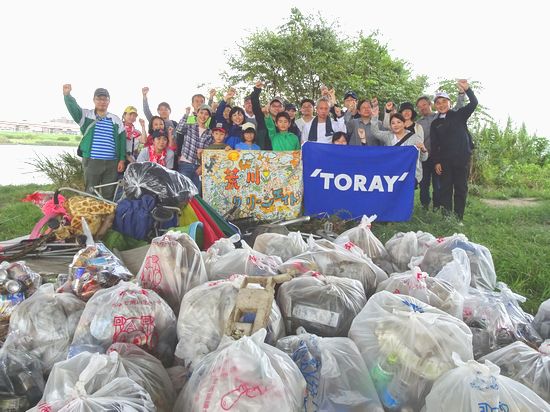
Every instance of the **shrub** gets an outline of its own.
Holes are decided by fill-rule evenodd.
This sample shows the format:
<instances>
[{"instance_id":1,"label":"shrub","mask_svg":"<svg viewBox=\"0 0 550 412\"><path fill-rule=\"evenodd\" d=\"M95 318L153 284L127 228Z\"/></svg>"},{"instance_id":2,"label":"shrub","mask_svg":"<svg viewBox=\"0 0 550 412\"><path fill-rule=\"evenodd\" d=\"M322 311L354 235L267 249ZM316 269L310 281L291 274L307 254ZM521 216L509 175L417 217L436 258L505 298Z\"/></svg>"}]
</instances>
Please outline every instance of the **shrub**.
<instances>
[{"instance_id":1,"label":"shrub","mask_svg":"<svg viewBox=\"0 0 550 412\"><path fill-rule=\"evenodd\" d=\"M84 189L84 178L82 166L82 163L79 157L67 152L63 152L58 157L51 159L37 154L37 159L27 163L35 167L36 171L43 173L49 178L56 187L68 186L82 190Z\"/></svg>"}]
</instances>

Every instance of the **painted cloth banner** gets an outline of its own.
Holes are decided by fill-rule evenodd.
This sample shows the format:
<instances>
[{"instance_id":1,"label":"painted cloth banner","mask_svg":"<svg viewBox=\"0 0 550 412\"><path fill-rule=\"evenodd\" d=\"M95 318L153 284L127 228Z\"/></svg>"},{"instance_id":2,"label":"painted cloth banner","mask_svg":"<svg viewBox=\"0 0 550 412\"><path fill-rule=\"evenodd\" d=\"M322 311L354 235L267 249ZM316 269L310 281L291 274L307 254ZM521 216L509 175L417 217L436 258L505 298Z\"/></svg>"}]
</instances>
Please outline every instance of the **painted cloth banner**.
<instances>
[{"instance_id":1,"label":"painted cloth banner","mask_svg":"<svg viewBox=\"0 0 550 412\"><path fill-rule=\"evenodd\" d=\"M303 195L301 157L299 151L281 152L249 150L236 151L210 150L204 150L202 157L203 166L202 175L203 198L222 215L236 207L233 218L242 218L252 216L259 220L291 219L300 215Z\"/></svg>"},{"instance_id":2,"label":"painted cloth banner","mask_svg":"<svg viewBox=\"0 0 550 412\"><path fill-rule=\"evenodd\" d=\"M414 203L415 171L419 151L413 146L406 147L350 146L307 142L302 146L305 214L310 215L325 212L331 214L338 214L345 218L377 214L377 221L405 221L411 219Z\"/></svg>"}]
</instances>

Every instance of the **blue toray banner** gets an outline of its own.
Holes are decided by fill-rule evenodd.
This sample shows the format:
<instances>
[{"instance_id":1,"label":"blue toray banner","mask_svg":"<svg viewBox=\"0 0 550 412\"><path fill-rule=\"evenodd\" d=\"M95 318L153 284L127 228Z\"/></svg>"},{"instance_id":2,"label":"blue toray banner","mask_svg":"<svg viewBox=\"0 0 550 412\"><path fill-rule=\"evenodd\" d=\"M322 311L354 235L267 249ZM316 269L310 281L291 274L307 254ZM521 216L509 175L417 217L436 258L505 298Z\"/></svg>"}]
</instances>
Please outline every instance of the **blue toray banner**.
<instances>
[{"instance_id":1,"label":"blue toray banner","mask_svg":"<svg viewBox=\"0 0 550 412\"><path fill-rule=\"evenodd\" d=\"M377 221L408 221L413 214L416 163L418 158L418 150L411 146L400 147L352 146L306 142L302 148L304 196L305 214L310 215L326 212L327 213L355 217L377 214Z\"/></svg>"}]
</instances>

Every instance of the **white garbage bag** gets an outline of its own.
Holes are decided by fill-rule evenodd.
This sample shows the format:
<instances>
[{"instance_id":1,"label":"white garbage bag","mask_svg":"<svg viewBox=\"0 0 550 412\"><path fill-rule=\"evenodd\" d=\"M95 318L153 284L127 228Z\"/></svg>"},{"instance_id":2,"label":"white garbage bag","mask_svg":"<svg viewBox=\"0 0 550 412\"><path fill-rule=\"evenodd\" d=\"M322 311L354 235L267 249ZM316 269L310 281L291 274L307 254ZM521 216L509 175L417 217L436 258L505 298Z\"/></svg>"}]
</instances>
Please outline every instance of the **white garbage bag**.
<instances>
[{"instance_id":1,"label":"white garbage bag","mask_svg":"<svg viewBox=\"0 0 550 412\"><path fill-rule=\"evenodd\" d=\"M426 398L425 412L456 411L497 412L503 411L542 412L550 412L550 405L527 387L505 376L500 375L499 367L488 361L482 364L472 360L463 363L456 353L454 357L457 367L445 373L435 382L431 391Z\"/></svg>"},{"instance_id":2,"label":"white garbage bag","mask_svg":"<svg viewBox=\"0 0 550 412\"><path fill-rule=\"evenodd\" d=\"M546 340L538 349L534 349L522 342L517 341L505 347L495 351L481 358L480 362L487 360L499 366L501 374L524 384L548 402L550 402L550 340Z\"/></svg>"},{"instance_id":3,"label":"white garbage bag","mask_svg":"<svg viewBox=\"0 0 550 412\"><path fill-rule=\"evenodd\" d=\"M297 335L283 338L277 342L277 347L289 355L301 371L306 381L307 387L306 396L304 400L304 412L335 412L339 411L354 412L379 412L383 410L365 364L354 342L347 337L321 338L316 335L307 333L305 329L301 327L297 329Z\"/></svg>"},{"instance_id":4,"label":"white garbage bag","mask_svg":"<svg viewBox=\"0 0 550 412\"><path fill-rule=\"evenodd\" d=\"M452 236L440 239L433 245L428 248L422 260L419 265L422 270L434 276L443 268L445 264L453 260L452 250L457 248L462 249L466 252L470 261L471 271L471 286L477 288L492 290L496 287L496 275L492 256L488 248L469 241L465 235L461 234L455 234Z\"/></svg>"},{"instance_id":5,"label":"white garbage bag","mask_svg":"<svg viewBox=\"0 0 550 412\"><path fill-rule=\"evenodd\" d=\"M366 303L366 297L361 283L353 279L319 275L310 273L302 275L282 284L279 288L277 295L277 302L282 313L286 329L288 335L296 333L297 328L302 327L311 332L323 337L347 336L349 329L354 318L362 309Z\"/></svg>"},{"instance_id":6,"label":"white garbage bag","mask_svg":"<svg viewBox=\"0 0 550 412\"><path fill-rule=\"evenodd\" d=\"M543 339L550 339L550 298L541 304L534 319L533 325L537 330Z\"/></svg>"},{"instance_id":7,"label":"white garbage bag","mask_svg":"<svg viewBox=\"0 0 550 412\"><path fill-rule=\"evenodd\" d=\"M375 215L368 217L364 214L359 225L340 234L335 241L336 244L343 246L350 242L359 247L373 262L387 273L391 273L392 271L391 260L386 249L382 243L374 234L371 230L372 222L378 217Z\"/></svg>"},{"instance_id":8,"label":"white garbage bag","mask_svg":"<svg viewBox=\"0 0 550 412\"><path fill-rule=\"evenodd\" d=\"M245 276L239 275L226 280L211 281L195 288L185 295L182 302L177 324L178 343L176 347L175 354L177 361L189 371L193 370L196 364L207 354L217 349L224 334L229 317L234 307L238 293ZM284 326L280 310L274 300L270 315L268 329L267 342L275 344L278 339L284 335Z\"/></svg>"},{"instance_id":9,"label":"white garbage bag","mask_svg":"<svg viewBox=\"0 0 550 412\"><path fill-rule=\"evenodd\" d=\"M69 357L83 351L98 352L105 352L112 343L133 343L160 359L166 367L172 363L174 349L176 342L176 318L172 310L165 301L152 290L144 289L135 284L122 281L117 285L108 289L99 290L88 302L78 324L69 353Z\"/></svg>"},{"instance_id":10,"label":"white garbage bag","mask_svg":"<svg viewBox=\"0 0 550 412\"><path fill-rule=\"evenodd\" d=\"M183 296L192 288L208 281L205 267L200 250L194 240L186 233L170 232L153 240L137 277L137 283L144 288L154 290L168 303L176 315L178 314Z\"/></svg>"},{"instance_id":11,"label":"white garbage bag","mask_svg":"<svg viewBox=\"0 0 550 412\"><path fill-rule=\"evenodd\" d=\"M387 274L373 262L370 258L363 254L359 248L349 244L350 250L326 240L315 242L311 236L308 240L308 251L286 261L279 268L280 273L301 274L312 272L318 272L325 276L343 277L357 280L361 282L364 288L367 297L373 294L376 290L378 284L387 278Z\"/></svg>"},{"instance_id":12,"label":"white garbage bag","mask_svg":"<svg viewBox=\"0 0 550 412\"><path fill-rule=\"evenodd\" d=\"M205 264L209 280L226 279L233 275L238 274L253 276L272 276L278 274L277 269L282 263L281 257L275 256L268 256L254 250L242 240L241 243L242 248L232 250L220 255L215 249L210 253L210 248L205 255Z\"/></svg>"},{"instance_id":13,"label":"white garbage bag","mask_svg":"<svg viewBox=\"0 0 550 412\"><path fill-rule=\"evenodd\" d=\"M307 243L304 241L300 232L291 232L287 235L275 233L264 233L257 236L255 240L253 249L265 255L272 256L279 256L283 262L306 251L307 249Z\"/></svg>"},{"instance_id":14,"label":"white garbage bag","mask_svg":"<svg viewBox=\"0 0 550 412\"><path fill-rule=\"evenodd\" d=\"M154 412L156 409L148 392L140 385L128 377L124 366L116 352L106 355L95 353L84 352L68 360L57 363L52 370L45 387L43 397L36 407L32 408L28 412L110 412L114 411L135 412Z\"/></svg>"},{"instance_id":15,"label":"white garbage bag","mask_svg":"<svg viewBox=\"0 0 550 412\"><path fill-rule=\"evenodd\" d=\"M217 350L204 357L198 364L188 382L178 397L174 411L196 412L233 411L260 412L302 412L306 384L301 372L288 355L276 348L264 343L266 331L262 329L249 337L245 336L235 342L230 338L224 339Z\"/></svg>"},{"instance_id":16,"label":"white garbage bag","mask_svg":"<svg viewBox=\"0 0 550 412\"><path fill-rule=\"evenodd\" d=\"M541 344L543 340L532 325L533 317L522 310L519 302L525 302L526 298L512 292L504 283L500 282L496 285L502 292L491 292L470 288L470 294L465 298L463 315L463 319L470 328L473 334L473 341L474 355L476 359L498 349L506 346L515 341L520 340L537 347Z\"/></svg>"},{"instance_id":17,"label":"white garbage bag","mask_svg":"<svg viewBox=\"0 0 550 412\"><path fill-rule=\"evenodd\" d=\"M444 265L442 269L435 276L435 278L444 280L450 283L462 296L466 296L469 294L471 281L471 274L470 263L467 253L462 249L456 248L452 250L453 260Z\"/></svg>"},{"instance_id":18,"label":"white garbage bag","mask_svg":"<svg viewBox=\"0 0 550 412\"><path fill-rule=\"evenodd\" d=\"M401 273L396 273L390 276L387 280L380 283L378 287L377 291L385 290L395 294L408 295L437 308L461 320L462 318L464 298L449 282L428 276L427 272L422 272L417 266L411 270Z\"/></svg>"},{"instance_id":19,"label":"white garbage bag","mask_svg":"<svg viewBox=\"0 0 550 412\"><path fill-rule=\"evenodd\" d=\"M393 271L398 272L403 272L410 268L411 259L416 257L423 256L427 249L436 242L436 238L431 234L426 232L418 231L416 233L411 231L406 233L400 232L397 233L386 242L385 247L390 257L393 267Z\"/></svg>"},{"instance_id":20,"label":"white garbage bag","mask_svg":"<svg viewBox=\"0 0 550 412\"><path fill-rule=\"evenodd\" d=\"M52 284L44 284L31 297L17 305L11 315L9 333L5 346L11 345L29 352L38 357L41 361L44 373L48 373L56 362L66 359L76 328L86 304L74 295L69 293L56 293Z\"/></svg>"},{"instance_id":21,"label":"white garbage bag","mask_svg":"<svg viewBox=\"0 0 550 412\"><path fill-rule=\"evenodd\" d=\"M121 362L128 377L145 389L149 394L158 412L171 412L176 398L176 392L173 386L172 381L167 371L158 359L133 344L125 343L114 343L107 351L107 355L115 351L118 355L118 361Z\"/></svg>"},{"instance_id":22,"label":"white garbage bag","mask_svg":"<svg viewBox=\"0 0 550 412\"><path fill-rule=\"evenodd\" d=\"M460 320L440 310L409 296L397 295L382 290L371 297L363 309L354 320L350 329L349 336L356 344L368 367L375 387L385 408L392 410L400 408L420 409L433 382L445 372L454 367L452 353L457 352L465 359L472 359L472 335L468 327Z\"/></svg>"}]
</instances>

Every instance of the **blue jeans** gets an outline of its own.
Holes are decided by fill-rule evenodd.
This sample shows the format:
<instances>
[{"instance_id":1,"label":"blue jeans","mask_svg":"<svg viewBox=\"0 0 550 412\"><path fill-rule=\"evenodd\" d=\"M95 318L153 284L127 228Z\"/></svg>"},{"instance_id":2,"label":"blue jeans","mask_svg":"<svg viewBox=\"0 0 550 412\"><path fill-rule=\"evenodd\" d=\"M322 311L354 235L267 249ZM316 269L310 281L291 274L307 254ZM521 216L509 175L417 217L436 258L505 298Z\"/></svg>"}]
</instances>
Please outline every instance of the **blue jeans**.
<instances>
[{"instance_id":1,"label":"blue jeans","mask_svg":"<svg viewBox=\"0 0 550 412\"><path fill-rule=\"evenodd\" d=\"M178 172L190 179L197 188L200 196L202 191L201 183L199 177L196 172L196 169L200 166L189 163L182 161L180 161L178 165Z\"/></svg>"},{"instance_id":2,"label":"blue jeans","mask_svg":"<svg viewBox=\"0 0 550 412\"><path fill-rule=\"evenodd\" d=\"M436 209L441 206L440 195L440 177L435 173L434 164L431 158L428 158L426 161L422 162L423 176L421 181L419 185L420 187L420 199L422 206L428 208L430 204L431 199L430 194L430 185L433 184L433 208Z\"/></svg>"}]
</instances>

